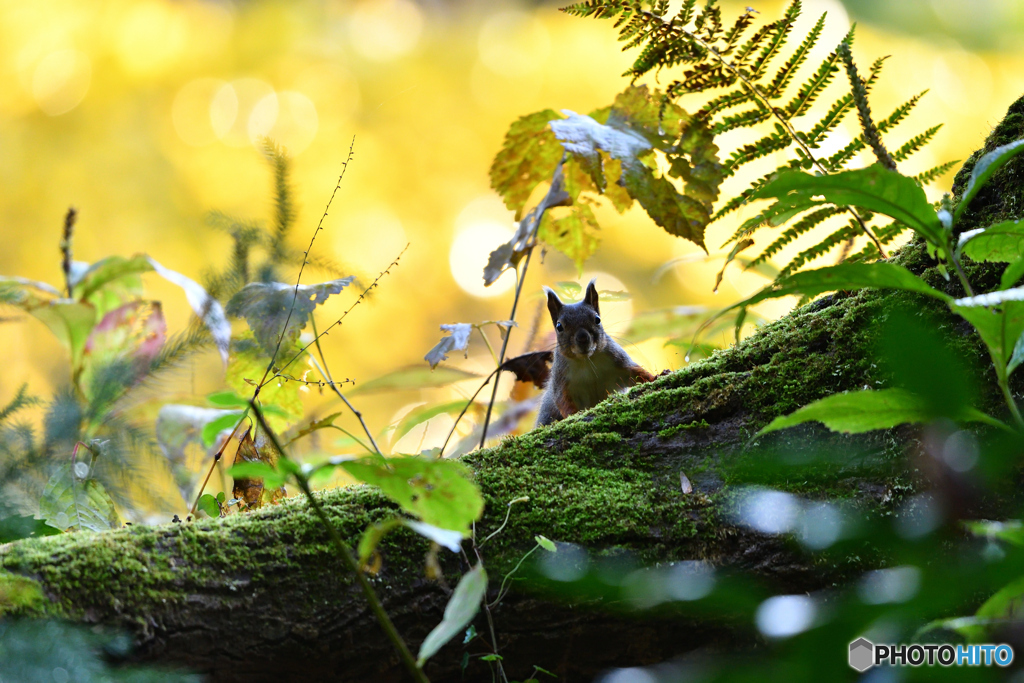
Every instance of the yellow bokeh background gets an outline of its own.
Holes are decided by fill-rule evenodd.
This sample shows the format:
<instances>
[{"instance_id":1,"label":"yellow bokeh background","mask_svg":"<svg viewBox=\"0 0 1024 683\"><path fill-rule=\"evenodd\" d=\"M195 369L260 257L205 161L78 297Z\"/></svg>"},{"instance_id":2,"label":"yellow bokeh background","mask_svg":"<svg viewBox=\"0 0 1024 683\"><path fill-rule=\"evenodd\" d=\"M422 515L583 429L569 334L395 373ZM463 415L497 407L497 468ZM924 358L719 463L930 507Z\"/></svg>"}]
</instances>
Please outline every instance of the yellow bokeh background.
<instances>
[{"instance_id":1,"label":"yellow bokeh background","mask_svg":"<svg viewBox=\"0 0 1024 683\"><path fill-rule=\"evenodd\" d=\"M547 107L584 113L608 104L628 83L621 76L635 55L621 52L611 22L572 18L545 4L416 3L409 0L220 2L188 0L0 1L0 272L61 284L59 240L63 214L72 205L80 212L73 253L79 261L144 252L196 280L227 263L231 241L204 222L210 210L271 223L272 175L257 147L260 136L270 136L290 152L299 217L292 244L303 249L325 208L353 139L355 153L314 249L368 282L408 245L399 265L324 343L333 374L360 382L418 362L440 337L439 324L505 319L513 297L511 273L485 291L480 276L487 253L512 233L513 219L489 186L488 169L509 125L518 117ZM933 124L945 124L935 141L900 169L910 174L970 154L1024 89L1024 55L971 53L941 35L927 40L861 25L853 53L863 69L879 56L892 55L871 99L878 117L919 91L931 91L891 139L898 144ZM697 246L666 234L636 208L624 215L600 210L602 244L582 278L598 275L601 288L629 291L631 300L610 306L603 316L611 333L621 332L633 313L670 306L727 304L765 284L761 275L730 269L718 294L710 291L722 260L700 259ZM0 404L24 382L43 397L69 381L61 349L41 325L28 318L0 325ZM541 305L541 285L578 278L574 265L559 253L549 253L532 264L510 350L518 354ZM364 396L358 403L376 432L415 405L467 396L472 384L450 388ZM198 358L166 387L166 402L180 402L222 388L222 370L213 354ZM807 0L799 28L808 29L823 11L829 14L819 59L847 32L851 21L837 0ZM164 303L171 332L183 329L191 313L179 291L154 278L147 290ZM653 371L685 364L681 350L654 339L630 350ZM401 450L439 445L451 420L445 417L402 442ZM711 226L706 243L715 255L750 209ZM486 374L494 365L477 337L467 358L450 359L458 367ZM323 320L335 319L355 298L347 291L322 307ZM784 4L770 0L755 6L763 19L779 16ZM313 391L308 394L308 412L323 412L333 404ZM848 141L860 134L851 115L838 133ZM744 188L751 174L726 182L726 197ZM928 191L934 200L951 184L952 172ZM695 256L653 279L661 264L686 256ZM728 150L751 135L742 131L720 142ZM743 11L747 1L722 4L727 17ZM762 315L778 316L791 302L764 306ZM785 251L778 264L808 244L804 241ZM307 283L330 277L311 271ZM316 447L333 452L326 437Z\"/></svg>"}]
</instances>

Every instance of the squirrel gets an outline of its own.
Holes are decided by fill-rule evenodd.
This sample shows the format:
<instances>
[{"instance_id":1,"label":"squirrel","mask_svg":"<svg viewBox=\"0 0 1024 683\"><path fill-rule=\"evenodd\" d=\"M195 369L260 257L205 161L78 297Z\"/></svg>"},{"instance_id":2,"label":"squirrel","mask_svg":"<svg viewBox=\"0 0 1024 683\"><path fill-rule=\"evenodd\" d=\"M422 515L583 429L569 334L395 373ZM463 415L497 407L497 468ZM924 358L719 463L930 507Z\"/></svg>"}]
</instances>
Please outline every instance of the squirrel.
<instances>
[{"instance_id":1,"label":"squirrel","mask_svg":"<svg viewBox=\"0 0 1024 683\"><path fill-rule=\"evenodd\" d=\"M587 286L584 300L575 304L564 304L553 290L545 286L547 304L557 335L557 342L550 374L542 399L536 426L548 425L597 404L614 391L625 389L639 382L650 382L656 377L632 359L603 329L599 312L599 298L594 279Z\"/></svg>"}]
</instances>

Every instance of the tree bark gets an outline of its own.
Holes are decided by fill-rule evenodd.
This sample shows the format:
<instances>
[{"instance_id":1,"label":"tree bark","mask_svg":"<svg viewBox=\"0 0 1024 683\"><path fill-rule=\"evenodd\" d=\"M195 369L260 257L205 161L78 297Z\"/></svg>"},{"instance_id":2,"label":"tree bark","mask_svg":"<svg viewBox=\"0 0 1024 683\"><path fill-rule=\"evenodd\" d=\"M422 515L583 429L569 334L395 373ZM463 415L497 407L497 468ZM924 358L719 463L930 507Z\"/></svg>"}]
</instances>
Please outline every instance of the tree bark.
<instances>
[{"instance_id":1,"label":"tree bark","mask_svg":"<svg viewBox=\"0 0 1024 683\"><path fill-rule=\"evenodd\" d=\"M476 529L480 539L501 526L510 500L529 495L529 502L514 505L508 527L483 549L494 600L500 580L533 545L538 533L563 544L558 555L636 566L691 560L748 572L778 592L804 592L821 588L863 567L821 563L784 538L757 533L736 522L733 513L744 465L804 449L861 456L838 461L814 478L780 476L773 486L814 500L840 497L867 512L891 511L923 481L905 454L916 447L917 429L904 428L849 438L809 425L750 441L769 420L835 392L887 385L889 380L873 362L876 324L895 307L912 307L944 331L959 353L984 367L984 357L972 329L937 303L913 294L873 291L828 295L768 325L739 344L656 381L613 397L591 410L466 457L486 497L486 510ZM27 540L0 547L0 613L61 616L78 622L117 625L133 633L141 661L179 664L226 681L278 681L301 673L304 680L401 681L407 677L350 576L346 576L308 504L298 497L256 512L221 519ZM751 625L669 615L653 620L595 606L589 597L562 597L524 586L512 591L493 611L497 642L510 677L524 679L536 663L569 681L586 680L607 667L650 664L700 648L722 648L753 641ZM449 593L444 584L424 579L425 540L401 530L386 537L381 547L383 563L373 582L397 628L413 650L441 618ZM358 486L317 493L334 525L353 547L367 525L395 514L397 508L371 487ZM1020 194L1017 158L998 175L987 204L971 209L978 221L1014 217ZM463 652L484 653L478 642L465 646L457 638L433 658L426 669L433 681L460 680ZM922 245L910 244L895 258L937 287L958 295L958 286L934 271ZM1018 101L989 139L987 148L1024 136L1024 103ZM989 372L982 371L984 407L997 411L1001 401ZM450 586L467 567L443 549L440 558ZM479 680L485 665L473 658L465 680ZM972 277L991 282L991 271L974 266ZM474 625L489 641L489 628L481 615ZM692 492L683 492L681 474L692 483Z\"/></svg>"}]
</instances>

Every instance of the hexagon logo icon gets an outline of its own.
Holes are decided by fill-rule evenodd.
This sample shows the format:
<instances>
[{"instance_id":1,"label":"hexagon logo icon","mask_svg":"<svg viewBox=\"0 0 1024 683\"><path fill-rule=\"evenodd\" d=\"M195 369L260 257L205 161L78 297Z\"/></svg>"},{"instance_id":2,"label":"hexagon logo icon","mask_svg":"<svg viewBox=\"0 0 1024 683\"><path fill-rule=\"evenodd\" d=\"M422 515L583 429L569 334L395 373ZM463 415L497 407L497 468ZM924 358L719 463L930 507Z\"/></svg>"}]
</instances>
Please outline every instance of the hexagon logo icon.
<instances>
[{"instance_id":1,"label":"hexagon logo icon","mask_svg":"<svg viewBox=\"0 0 1024 683\"><path fill-rule=\"evenodd\" d=\"M849 665L858 672L863 672L873 666L873 643L862 637L850 643L849 648Z\"/></svg>"}]
</instances>

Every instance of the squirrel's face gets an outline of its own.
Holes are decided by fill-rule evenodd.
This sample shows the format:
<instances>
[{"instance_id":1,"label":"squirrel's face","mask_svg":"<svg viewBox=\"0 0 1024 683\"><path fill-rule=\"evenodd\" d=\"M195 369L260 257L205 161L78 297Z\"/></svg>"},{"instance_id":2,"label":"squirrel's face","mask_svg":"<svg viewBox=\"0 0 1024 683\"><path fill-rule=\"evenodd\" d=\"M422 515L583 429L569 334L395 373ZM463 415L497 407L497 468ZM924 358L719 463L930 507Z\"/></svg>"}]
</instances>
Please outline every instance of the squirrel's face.
<instances>
[{"instance_id":1,"label":"squirrel's face","mask_svg":"<svg viewBox=\"0 0 1024 683\"><path fill-rule=\"evenodd\" d=\"M588 358L598 351L603 350L606 344L606 337L601 322L597 290L593 279L589 284L583 301L575 304L564 304L552 290L546 288L548 308L556 331L559 350L567 358Z\"/></svg>"}]
</instances>

